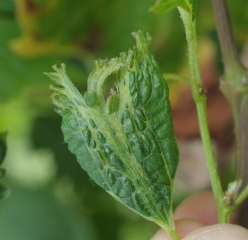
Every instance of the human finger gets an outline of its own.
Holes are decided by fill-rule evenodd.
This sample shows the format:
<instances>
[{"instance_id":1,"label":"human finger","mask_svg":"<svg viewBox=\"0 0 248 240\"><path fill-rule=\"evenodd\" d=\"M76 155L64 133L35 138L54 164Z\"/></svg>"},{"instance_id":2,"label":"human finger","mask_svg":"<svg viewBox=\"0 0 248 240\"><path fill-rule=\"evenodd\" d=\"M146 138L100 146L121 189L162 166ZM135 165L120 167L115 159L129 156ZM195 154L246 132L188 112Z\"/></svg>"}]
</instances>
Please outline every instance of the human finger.
<instances>
[{"instance_id":1,"label":"human finger","mask_svg":"<svg viewBox=\"0 0 248 240\"><path fill-rule=\"evenodd\" d=\"M185 219L183 218L197 220L207 225L216 224L218 223L218 217L216 205L213 194L211 191L208 191L196 194L195 194L184 200L177 208L174 213L174 218L175 220L180 219Z\"/></svg>"},{"instance_id":2,"label":"human finger","mask_svg":"<svg viewBox=\"0 0 248 240\"><path fill-rule=\"evenodd\" d=\"M234 240L232 239L239 240L247 240L248 238L248 230L240 226L232 224L217 224L215 225L208 226L201 228L197 229L192 232L182 239L183 240Z\"/></svg>"},{"instance_id":3,"label":"human finger","mask_svg":"<svg viewBox=\"0 0 248 240\"><path fill-rule=\"evenodd\" d=\"M191 196L184 200L177 208L174 213L174 220L186 218L189 219L194 219L204 223L204 224L209 225L217 224L218 222L218 214L216 204L213 193L210 191L206 191L204 192L198 193ZM235 223L235 212L234 212L231 217L230 221L231 223Z\"/></svg>"}]
</instances>

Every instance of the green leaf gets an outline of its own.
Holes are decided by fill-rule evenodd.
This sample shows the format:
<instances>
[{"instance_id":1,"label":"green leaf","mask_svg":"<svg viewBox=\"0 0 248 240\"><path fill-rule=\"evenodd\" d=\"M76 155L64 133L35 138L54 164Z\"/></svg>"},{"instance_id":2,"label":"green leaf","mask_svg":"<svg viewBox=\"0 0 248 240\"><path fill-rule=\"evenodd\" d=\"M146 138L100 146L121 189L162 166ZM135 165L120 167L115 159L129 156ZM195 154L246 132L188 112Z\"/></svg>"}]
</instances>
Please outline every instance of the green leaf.
<instances>
[{"instance_id":1,"label":"green leaf","mask_svg":"<svg viewBox=\"0 0 248 240\"><path fill-rule=\"evenodd\" d=\"M0 168L0 179L2 179L6 174L6 170L2 168Z\"/></svg>"},{"instance_id":2,"label":"green leaf","mask_svg":"<svg viewBox=\"0 0 248 240\"><path fill-rule=\"evenodd\" d=\"M197 7L197 2L198 4L197 0L190 0L191 7L192 21L193 22L195 20Z\"/></svg>"},{"instance_id":3,"label":"green leaf","mask_svg":"<svg viewBox=\"0 0 248 240\"><path fill-rule=\"evenodd\" d=\"M4 133L0 133L0 163L1 165L5 157L7 151L6 138L7 133L5 131Z\"/></svg>"},{"instance_id":4,"label":"green leaf","mask_svg":"<svg viewBox=\"0 0 248 240\"><path fill-rule=\"evenodd\" d=\"M0 183L0 200L6 199L9 195L10 195L11 191L9 188L4 185Z\"/></svg>"},{"instance_id":5,"label":"green leaf","mask_svg":"<svg viewBox=\"0 0 248 240\"><path fill-rule=\"evenodd\" d=\"M150 10L157 14L161 14L169 11L175 8L180 7L181 7L187 11L190 12L190 5L188 0L157 0L156 4L150 8ZM193 0L195 1L197 0Z\"/></svg>"},{"instance_id":6,"label":"green leaf","mask_svg":"<svg viewBox=\"0 0 248 240\"><path fill-rule=\"evenodd\" d=\"M133 34L136 41L136 47L120 55L120 57L107 60L97 60L93 71L88 78L88 90L83 97L74 86L66 74L64 63L61 68L55 67L56 72L47 74L58 86L50 86L54 92L52 96L53 102L57 107L57 111L62 117L62 130L70 151L75 154L81 166L97 184L103 188L117 200L145 218L155 222L168 231L171 235L175 234L172 212L172 203L171 196L173 181L179 158L179 153L173 130L168 87L152 54L148 53L148 46L151 40L151 36L140 31ZM102 87L105 80L110 74L115 74L117 92L112 91L109 99L105 102Z\"/></svg>"},{"instance_id":7,"label":"green leaf","mask_svg":"<svg viewBox=\"0 0 248 240\"><path fill-rule=\"evenodd\" d=\"M0 165L1 165L6 155L7 150L7 146L6 141L7 132L1 132L0 135ZM0 200L7 198L10 194L10 189L1 183L0 184ZM2 179L5 175L6 174L6 170L2 168L0 168L0 179Z\"/></svg>"}]
</instances>

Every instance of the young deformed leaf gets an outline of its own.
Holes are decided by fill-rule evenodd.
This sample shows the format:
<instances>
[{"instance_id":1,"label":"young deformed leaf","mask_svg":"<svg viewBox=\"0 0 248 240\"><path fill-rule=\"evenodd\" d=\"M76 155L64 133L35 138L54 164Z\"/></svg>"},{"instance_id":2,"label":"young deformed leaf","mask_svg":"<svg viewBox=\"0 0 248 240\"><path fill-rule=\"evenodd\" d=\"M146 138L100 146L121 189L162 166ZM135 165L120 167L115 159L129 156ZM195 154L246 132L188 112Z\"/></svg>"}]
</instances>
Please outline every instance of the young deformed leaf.
<instances>
[{"instance_id":1,"label":"young deformed leaf","mask_svg":"<svg viewBox=\"0 0 248 240\"><path fill-rule=\"evenodd\" d=\"M197 4L197 0L157 0L157 1L154 6L151 7L150 10L151 11L157 14L161 14L169 11L175 8L180 7L187 11L188 12L190 12L192 16L192 21L194 21L195 17Z\"/></svg>"},{"instance_id":2,"label":"young deformed leaf","mask_svg":"<svg viewBox=\"0 0 248 240\"><path fill-rule=\"evenodd\" d=\"M172 236L176 234L172 217L172 202L171 198L172 186L179 157L177 144L174 136L171 115L171 109L168 97L168 87L152 54L148 53L148 46L151 40L150 35L139 32L133 33L137 46L125 53L121 53L120 57L109 60L97 60L93 71L88 78L88 90L83 97L73 85L66 74L64 64L59 68L55 66L56 72L46 74L58 85L50 87L54 91L52 98L58 112L62 117L62 129L65 141L68 145L71 152L75 154L81 166L97 184L103 188L116 199L145 218L155 222L168 231ZM111 74L115 74L117 91L112 90L109 98L105 101L102 88L105 80Z\"/></svg>"},{"instance_id":3,"label":"young deformed leaf","mask_svg":"<svg viewBox=\"0 0 248 240\"><path fill-rule=\"evenodd\" d=\"M161 14L169 11L173 9L178 7L182 7L184 10L189 11L190 11L190 4L189 4L191 0L157 0L157 1L154 6L152 6L150 10L154 12L154 13Z\"/></svg>"}]
</instances>

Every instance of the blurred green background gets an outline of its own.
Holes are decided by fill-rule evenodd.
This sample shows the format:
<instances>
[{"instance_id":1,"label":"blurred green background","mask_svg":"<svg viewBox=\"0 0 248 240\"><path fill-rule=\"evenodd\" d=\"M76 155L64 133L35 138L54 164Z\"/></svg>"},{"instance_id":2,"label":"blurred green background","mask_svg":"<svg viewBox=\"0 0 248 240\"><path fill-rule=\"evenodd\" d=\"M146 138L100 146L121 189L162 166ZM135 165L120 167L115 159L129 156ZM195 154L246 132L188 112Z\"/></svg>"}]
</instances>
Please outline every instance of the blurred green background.
<instances>
[{"instance_id":1,"label":"blurred green background","mask_svg":"<svg viewBox=\"0 0 248 240\"><path fill-rule=\"evenodd\" d=\"M149 32L153 38L150 48L165 73L182 73L187 75L187 55L183 27L176 9L166 14L157 16L147 10L154 4L154 0L120 0L116 1L104 0L0 0L0 132L8 130L8 151L4 166L7 170L7 176L4 181L12 190L11 196L0 204L0 239L6 240L148 240L157 231L158 227L136 215L118 203L91 181L87 175L79 166L74 156L68 151L60 129L61 118L54 112L49 89L50 81L42 72L51 71L51 65L65 63L70 77L81 92L85 92L87 77L93 67L94 59L115 57L135 44L130 33L139 29ZM199 1L197 13L199 45L202 49L211 45L215 49L218 71L223 72L219 51L214 19L210 1ZM245 52L248 36L248 4L246 0L229 0L236 39L240 52ZM188 191L176 187L175 199L177 204ZM178 91L174 90L171 97L178 96Z\"/></svg>"}]
</instances>

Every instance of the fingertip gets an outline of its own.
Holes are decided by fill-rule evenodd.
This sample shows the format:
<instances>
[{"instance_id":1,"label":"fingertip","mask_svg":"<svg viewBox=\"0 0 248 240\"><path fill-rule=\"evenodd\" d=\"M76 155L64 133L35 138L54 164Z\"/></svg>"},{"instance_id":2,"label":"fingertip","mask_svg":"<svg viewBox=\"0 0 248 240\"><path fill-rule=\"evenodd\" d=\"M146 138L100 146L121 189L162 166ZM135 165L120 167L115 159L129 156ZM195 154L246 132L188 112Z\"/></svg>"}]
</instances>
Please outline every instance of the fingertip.
<instances>
[{"instance_id":1,"label":"fingertip","mask_svg":"<svg viewBox=\"0 0 248 240\"><path fill-rule=\"evenodd\" d=\"M213 225L197 229L189 234L181 240L230 240L236 239L234 240L247 240L248 238L248 230L244 228L237 225L229 224L215 224L217 225Z\"/></svg>"},{"instance_id":2,"label":"fingertip","mask_svg":"<svg viewBox=\"0 0 248 240\"><path fill-rule=\"evenodd\" d=\"M157 231L155 235L150 239L152 240L171 240L170 236L162 229L161 229Z\"/></svg>"},{"instance_id":3,"label":"fingertip","mask_svg":"<svg viewBox=\"0 0 248 240\"><path fill-rule=\"evenodd\" d=\"M210 191L205 191L207 192L203 192L195 194L184 200L175 211L174 214L174 218L175 220L180 219L193 219L201 222L207 225L216 224L218 223L218 219L217 210L214 197L212 192Z\"/></svg>"},{"instance_id":4,"label":"fingertip","mask_svg":"<svg viewBox=\"0 0 248 240\"><path fill-rule=\"evenodd\" d=\"M199 221L192 219L180 219L175 221L175 226L179 236L181 238L185 237L186 235L195 230L199 228L201 228L205 226L205 224Z\"/></svg>"}]
</instances>

